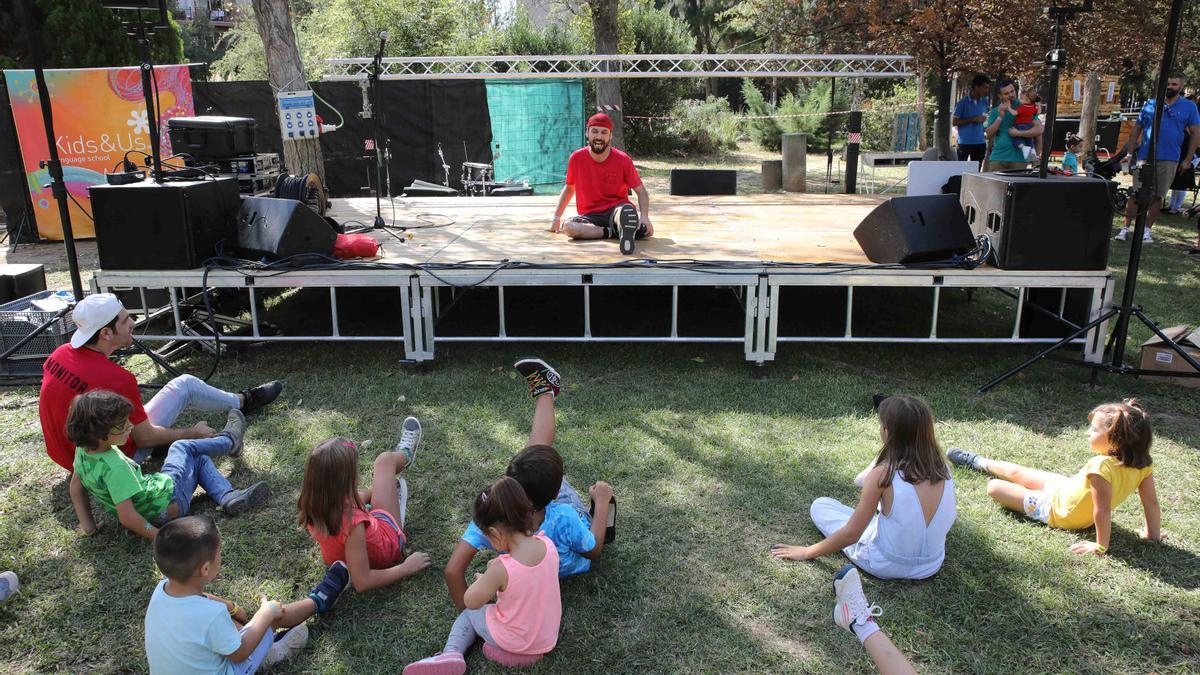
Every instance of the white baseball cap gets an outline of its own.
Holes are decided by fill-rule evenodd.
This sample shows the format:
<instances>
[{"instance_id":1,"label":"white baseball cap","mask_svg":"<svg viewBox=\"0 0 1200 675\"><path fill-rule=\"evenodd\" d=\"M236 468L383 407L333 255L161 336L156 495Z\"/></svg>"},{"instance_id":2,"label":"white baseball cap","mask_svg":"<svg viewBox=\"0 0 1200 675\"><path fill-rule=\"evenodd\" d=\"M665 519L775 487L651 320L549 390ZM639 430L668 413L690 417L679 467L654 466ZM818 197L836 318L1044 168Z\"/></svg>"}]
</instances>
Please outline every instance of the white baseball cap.
<instances>
[{"instance_id":1,"label":"white baseball cap","mask_svg":"<svg viewBox=\"0 0 1200 675\"><path fill-rule=\"evenodd\" d=\"M72 313L72 318L76 326L76 330L71 339L70 344L76 349L80 348L100 330L116 318L124 308L122 304L115 295L107 293L100 293L87 296L76 305Z\"/></svg>"}]
</instances>

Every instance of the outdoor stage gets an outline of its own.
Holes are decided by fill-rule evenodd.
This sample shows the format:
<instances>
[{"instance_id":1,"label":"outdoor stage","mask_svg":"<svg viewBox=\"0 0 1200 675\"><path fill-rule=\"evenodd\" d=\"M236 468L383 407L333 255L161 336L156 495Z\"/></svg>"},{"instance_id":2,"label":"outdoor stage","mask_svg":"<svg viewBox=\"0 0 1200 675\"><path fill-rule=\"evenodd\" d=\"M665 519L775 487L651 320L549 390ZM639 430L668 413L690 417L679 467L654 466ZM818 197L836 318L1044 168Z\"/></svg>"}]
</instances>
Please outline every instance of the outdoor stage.
<instances>
[{"instance_id":1,"label":"outdoor stage","mask_svg":"<svg viewBox=\"0 0 1200 675\"><path fill-rule=\"evenodd\" d=\"M703 197L651 196L655 237L638 242L635 256L621 256L614 241L575 241L548 231L557 197L395 199L383 202L383 218L397 227L372 233L384 246L378 260L287 271L251 267L189 270L97 271L94 282L100 289L127 288L155 320L139 322L139 336L144 340L206 340L187 319L201 286L244 291L249 311L229 322L243 324L245 334L223 336L222 341L402 341L406 359L432 360L437 343L502 341L559 342L741 342L747 361L772 361L781 342L993 343L1054 343L1056 334L1031 330L1030 313L1051 318L1061 335L1112 305L1112 279L1109 271L1004 271L985 266L974 269L916 269L870 264L853 238L853 229L883 198L872 195L787 194ZM306 311L328 317L312 317L298 330L265 330L269 306L279 306L280 289L307 289ZM330 215L340 222L373 222L374 198L336 199ZM1084 359L1097 362L1103 351L1104 325L1081 340ZM377 289L387 300L351 306L343 298L354 289ZM995 289L1000 303L974 300L973 289ZM342 329L365 318L350 313L367 314L376 321L367 331ZM540 322L512 321L513 315L526 315L535 303ZM327 289L328 295L319 308L312 306L312 289ZM169 298L154 302L152 289L170 289ZM1036 292L1037 302L1029 302L1030 289L1056 289ZM462 330L464 313L472 325ZM125 303L136 314L137 301Z\"/></svg>"}]
</instances>

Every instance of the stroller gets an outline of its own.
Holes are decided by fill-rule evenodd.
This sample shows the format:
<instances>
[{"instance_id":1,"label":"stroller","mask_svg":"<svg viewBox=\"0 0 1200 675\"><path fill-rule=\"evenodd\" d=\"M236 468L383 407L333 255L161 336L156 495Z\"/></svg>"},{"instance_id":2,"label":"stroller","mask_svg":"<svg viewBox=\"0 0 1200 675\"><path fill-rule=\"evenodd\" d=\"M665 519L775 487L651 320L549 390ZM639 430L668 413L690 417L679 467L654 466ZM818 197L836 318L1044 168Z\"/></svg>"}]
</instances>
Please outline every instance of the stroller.
<instances>
[{"instance_id":1,"label":"stroller","mask_svg":"<svg viewBox=\"0 0 1200 675\"><path fill-rule=\"evenodd\" d=\"M1101 161L1093 154L1086 160L1085 164L1088 174L1111 181L1110 195L1112 195L1114 212L1119 213L1124 212L1128 200L1133 196L1130 188L1120 186L1115 182L1116 176L1121 168L1121 162L1128 153L1122 151L1117 154L1113 155L1107 160Z\"/></svg>"}]
</instances>

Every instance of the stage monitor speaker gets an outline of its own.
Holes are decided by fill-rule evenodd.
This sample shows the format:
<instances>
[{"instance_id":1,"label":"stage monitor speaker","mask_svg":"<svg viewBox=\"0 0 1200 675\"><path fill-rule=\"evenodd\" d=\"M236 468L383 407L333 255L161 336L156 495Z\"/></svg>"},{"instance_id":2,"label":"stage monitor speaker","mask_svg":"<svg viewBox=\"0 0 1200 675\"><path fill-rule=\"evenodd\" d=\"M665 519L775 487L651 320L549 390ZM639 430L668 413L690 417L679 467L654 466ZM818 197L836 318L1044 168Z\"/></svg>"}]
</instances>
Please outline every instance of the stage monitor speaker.
<instances>
[{"instance_id":1,"label":"stage monitor speaker","mask_svg":"<svg viewBox=\"0 0 1200 675\"><path fill-rule=\"evenodd\" d=\"M999 268L1009 270L1103 270L1107 268L1109 239L1113 219L1111 183L1101 178L1051 175L1042 180L1035 175L998 173L964 174L960 199L969 225L975 235L985 235L991 240L994 263Z\"/></svg>"},{"instance_id":2,"label":"stage monitor speaker","mask_svg":"<svg viewBox=\"0 0 1200 675\"><path fill-rule=\"evenodd\" d=\"M204 181L174 181L158 184L151 181L122 185L94 185L89 187L99 261L102 269L195 269L215 254L218 241L232 240L240 196L237 178L231 177Z\"/></svg>"},{"instance_id":3,"label":"stage monitor speaker","mask_svg":"<svg viewBox=\"0 0 1200 675\"><path fill-rule=\"evenodd\" d=\"M697 196L718 195L736 195L737 174L735 170L685 169L671 169L669 180L670 186L669 191L671 195Z\"/></svg>"},{"instance_id":4,"label":"stage monitor speaker","mask_svg":"<svg viewBox=\"0 0 1200 675\"><path fill-rule=\"evenodd\" d=\"M279 259L302 254L314 254L331 255L336 238L336 233L323 217L302 202L296 200L265 197L244 197L237 218L237 246L243 252L254 257L265 256L270 259Z\"/></svg>"},{"instance_id":5,"label":"stage monitor speaker","mask_svg":"<svg viewBox=\"0 0 1200 675\"><path fill-rule=\"evenodd\" d=\"M855 229L854 236L870 261L877 263L895 263L906 264L944 260L968 252L974 248L975 243L956 196L951 194L891 198L873 210Z\"/></svg>"}]
</instances>

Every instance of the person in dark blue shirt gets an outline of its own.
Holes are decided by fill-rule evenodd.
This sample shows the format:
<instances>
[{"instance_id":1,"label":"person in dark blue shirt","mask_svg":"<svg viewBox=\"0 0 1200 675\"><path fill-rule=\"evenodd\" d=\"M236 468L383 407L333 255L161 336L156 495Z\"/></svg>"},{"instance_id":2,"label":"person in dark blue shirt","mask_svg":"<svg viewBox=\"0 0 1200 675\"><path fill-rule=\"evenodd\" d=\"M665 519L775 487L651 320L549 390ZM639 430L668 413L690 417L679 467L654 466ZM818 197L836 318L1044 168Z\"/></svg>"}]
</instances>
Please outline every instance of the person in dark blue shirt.
<instances>
[{"instance_id":1,"label":"person in dark blue shirt","mask_svg":"<svg viewBox=\"0 0 1200 675\"><path fill-rule=\"evenodd\" d=\"M1195 102L1183 97L1184 79L1181 73L1172 73L1168 76L1165 99L1158 138L1153 139L1156 151L1155 166L1155 188L1152 202L1147 215L1144 242L1151 242L1151 228L1162 209L1162 202L1177 174L1185 172L1191 165L1190 160L1200 143L1200 113ZM1157 100L1150 100L1144 106L1130 133L1126 147L1130 152L1137 151L1139 166L1147 160ZM1114 238L1125 241L1136 213L1136 200L1130 199L1127 204L1125 225ZM1139 174L1135 170L1133 186L1135 190L1140 186Z\"/></svg>"}]
</instances>

